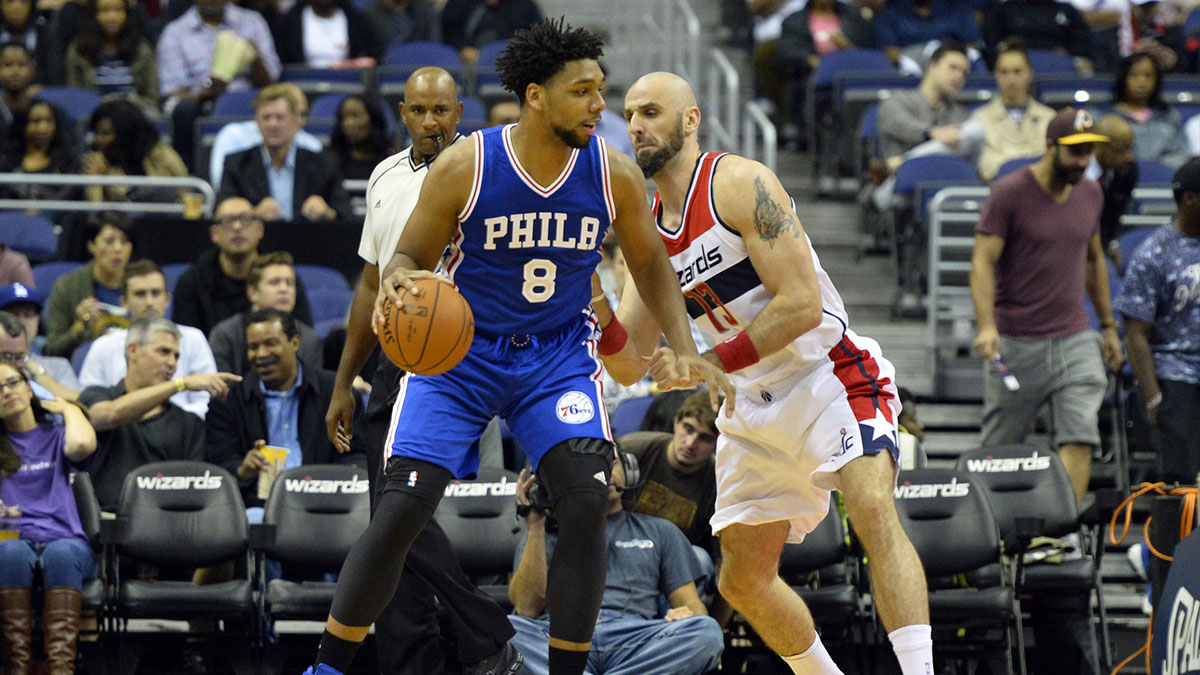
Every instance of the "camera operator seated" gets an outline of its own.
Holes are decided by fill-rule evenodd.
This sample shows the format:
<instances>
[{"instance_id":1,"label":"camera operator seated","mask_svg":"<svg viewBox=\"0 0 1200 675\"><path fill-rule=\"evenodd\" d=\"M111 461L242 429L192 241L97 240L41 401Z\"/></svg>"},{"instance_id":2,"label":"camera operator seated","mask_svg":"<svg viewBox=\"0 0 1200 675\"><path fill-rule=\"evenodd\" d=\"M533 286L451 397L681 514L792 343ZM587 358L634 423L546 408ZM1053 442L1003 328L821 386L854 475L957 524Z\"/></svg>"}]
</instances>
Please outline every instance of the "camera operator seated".
<instances>
[{"instance_id":1,"label":"camera operator seated","mask_svg":"<svg viewBox=\"0 0 1200 675\"><path fill-rule=\"evenodd\" d=\"M721 626L708 614L693 584L701 571L687 539L675 525L666 520L622 510L625 470L620 461L615 461L609 486L607 527L608 555L604 596L592 639L587 671L596 675L621 671L635 664L641 675L698 675L716 667L724 644ZM523 513L528 530L517 554L518 563L508 591L516 613L509 617L517 633L512 642L525 657L526 671L535 675L548 674L549 617L546 613L547 574L557 535L547 531L547 515L544 509L531 507L530 488L534 478L526 468L519 476L517 490L518 511ZM671 607L664 617L659 614L658 597L665 594Z\"/></svg>"}]
</instances>

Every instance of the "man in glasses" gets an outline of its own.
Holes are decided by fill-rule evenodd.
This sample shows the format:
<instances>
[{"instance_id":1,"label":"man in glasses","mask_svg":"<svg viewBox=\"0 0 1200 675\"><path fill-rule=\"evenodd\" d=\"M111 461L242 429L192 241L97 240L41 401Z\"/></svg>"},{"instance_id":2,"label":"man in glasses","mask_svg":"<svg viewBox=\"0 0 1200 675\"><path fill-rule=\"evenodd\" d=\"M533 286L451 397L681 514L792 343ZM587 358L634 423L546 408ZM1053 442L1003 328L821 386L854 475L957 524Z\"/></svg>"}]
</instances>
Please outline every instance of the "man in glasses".
<instances>
[{"instance_id":1,"label":"man in glasses","mask_svg":"<svg viewBox=\"0 0 1200 675\"><path fill-rule=\"evenodd\" d=\"M253 206L246 198L230 197L217 206L209 233L215 247L199 255L195 262L180 278L174 291L175 305L173 316L176 323L195 327L208 334L216 324L230 317L249 310L250 303L246 290L246 282L253 264L259 253L258 248L264 233L264 222L255 215ZM295 318L308 324L312 322L306 294L301 281L297 279L296 304L292 313Z\"/></svg>"}]
</instances>

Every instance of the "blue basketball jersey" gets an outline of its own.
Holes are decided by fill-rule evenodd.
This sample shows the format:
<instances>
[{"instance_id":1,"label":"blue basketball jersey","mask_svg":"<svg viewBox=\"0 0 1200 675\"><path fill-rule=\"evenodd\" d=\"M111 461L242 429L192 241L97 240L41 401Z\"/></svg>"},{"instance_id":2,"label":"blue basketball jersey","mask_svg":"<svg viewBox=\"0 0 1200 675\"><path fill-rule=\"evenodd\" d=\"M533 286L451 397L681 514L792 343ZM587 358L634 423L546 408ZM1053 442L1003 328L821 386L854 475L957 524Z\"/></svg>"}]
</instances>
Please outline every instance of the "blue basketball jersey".
<instances>
[{"instance_id":1,"label":"blue basketball jersey","mask_svg":"<svg viewBox=\"0 0 1200 675\"><path fill-rule=\"evenodd\" d=\"M459 226L443 266L471 307L477 331L490 335L541 334L563 327L569 321L583 319L591 297L590 278L600 259L599 245L615 217L605 142L597 135L586 148L573 150L563 171L550 186L539 186L519 163L510 140L511 126L487 128L471 135L477 153L471 196L458 217Z\"/></svg>"}]
</instances>

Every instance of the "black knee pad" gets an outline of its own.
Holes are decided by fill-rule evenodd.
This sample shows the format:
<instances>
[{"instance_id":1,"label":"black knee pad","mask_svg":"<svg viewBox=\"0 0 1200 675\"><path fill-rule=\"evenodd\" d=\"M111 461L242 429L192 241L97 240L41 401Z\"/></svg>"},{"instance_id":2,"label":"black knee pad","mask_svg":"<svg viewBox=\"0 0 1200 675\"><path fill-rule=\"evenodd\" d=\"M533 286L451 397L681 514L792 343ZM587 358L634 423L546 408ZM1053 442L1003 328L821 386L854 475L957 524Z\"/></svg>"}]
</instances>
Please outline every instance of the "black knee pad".
<instances>
[{"instance_id":1,"label":"black knee pad","mask_svg":"<svg viewBox=\"0 0 1200 675\"><path fill-rule=\"evenodd\" d=\"M446 488L454 476L449 470L440 465L410 457L392 456L387 460L382 493L398 491L412 496L434 509L442 498Z\"/></svg>"},{"instance_id":2,"label":"black knee pad","mask_svg":"<svg viewBox=\"0 0 1200 675\"><path fill-rule=\"evenodd\" d=\"M611 477L615 446L607 440L594 438L573 438L554 446L542 457L537 474L546 504L553 507L566 495L577 493L590 493L607 500L609 481Z\"/></svg>"}]
</instances>

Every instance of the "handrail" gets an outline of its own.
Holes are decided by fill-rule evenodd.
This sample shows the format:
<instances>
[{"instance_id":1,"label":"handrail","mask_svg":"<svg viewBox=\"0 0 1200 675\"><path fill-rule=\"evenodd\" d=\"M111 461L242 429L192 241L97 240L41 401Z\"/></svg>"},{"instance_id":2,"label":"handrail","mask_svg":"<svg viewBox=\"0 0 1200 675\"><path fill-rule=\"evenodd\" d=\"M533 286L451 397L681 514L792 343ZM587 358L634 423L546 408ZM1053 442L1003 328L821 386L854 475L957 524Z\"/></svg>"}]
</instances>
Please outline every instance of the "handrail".
<instances>
[{"instance_id":1,"label":"handrail","mask_svg":"<svg viewBox=\"0 0 1200 675\"><path fill-rule=\"evenodd\" d=\"M744 106L745 114L743 119L742 138L742 155L748 158L759 160L773 172L777 169L777 133L776 128L760 104L755 101L747 101ZM762 141L762 156L758 156L758 150L755 146L760 134Z\"/></svg>"},{"instance_id":2,"label":"handrail","mask_svg":"<svg viewBox=\"0 0 1200 675\"><path fill-rule=\"evenodd\" d=\"M940 250L943 213L942 208L946 201L953 199L979 199L985 201L990 194L990 186L950 186L937 191L930 201L927 210L930 219L928 242L928 269L927 273L928 287L927 324L931 372L937 372L940 357L939 324L944 318L942 303L943 295L940 284L938 263ZM970 302L969 295L955 294L947 294L960 301L965 298Z\"/></svg>"},{"instance_id":3,"label":"handrail","mask_svg":"<svg viewBox=\"0 0 1200 675\"><path fill-rule=\"evenodd\" d=\"M708 136L706 145L722 150L735 151L739 149L737 124L738 112L738 98L740 83L737 71L727 56L718 47L708 51L711 58L711 64L706 71L704 94L706 119L704 119L701 128L706 129Z\"/></svg>"},{"instance_id":4,"label":"handrail","mask_svg":"<svg viewBox=\"0 0 1200 675\"><path fill-rule=\"evenodd\" d=\"M72 186L115 186L131 188L137 187L172 188L198 191L203 197L202 212L205 217L211 217L214 208L216 193L208 181L195 177L166 177L59 174L0 173L0 185L13 184L26 184ZM93 211L104 210L147 213L177 213L183 216L187 207L181 202L159 202L63 200L19 199L0 198L0 209L33 209L57 211Z\"/></svg>"},{"instance_id":5,"label":"handrail","mask_svg":"<svg viewBox=\"0 0 1200 675\"><path fill-rule=\"evenodd\" d=\"M689 81L694 81L700 76L700 57L699 53L700 33L700 22L694 11L687 0L675 0L674 5L678 11L678 19L682 26L682 30L678 30L669 20L667 24L667 34L672 36L682 35L684 39L672 41L675 47L675 52L673 61L680 70L680 75Z\"/></svg>"}]
</instances>

